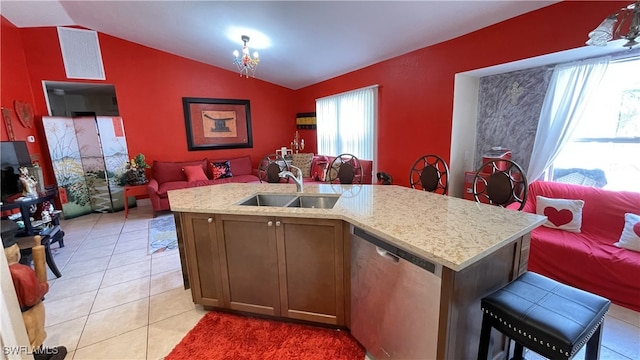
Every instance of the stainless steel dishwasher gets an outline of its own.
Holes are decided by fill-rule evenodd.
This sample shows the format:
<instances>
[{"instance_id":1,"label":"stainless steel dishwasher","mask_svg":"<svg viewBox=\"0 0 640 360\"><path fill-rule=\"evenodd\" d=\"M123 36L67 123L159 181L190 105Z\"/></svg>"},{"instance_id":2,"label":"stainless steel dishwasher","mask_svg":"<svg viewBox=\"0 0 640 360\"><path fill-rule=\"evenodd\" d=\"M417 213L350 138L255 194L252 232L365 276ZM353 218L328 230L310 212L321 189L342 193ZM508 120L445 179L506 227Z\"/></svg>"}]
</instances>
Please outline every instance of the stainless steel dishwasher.
<instances>
[{"instance_id":1,"label":"stainless steel dishwasher","mask_svg":"<svg viewBox=\"0 0 640 360\"><path fill-rule=\"evenodd\" d=\"M351 278L351 333L366 349L369 357L376 359L428 360L436 358L442 266L434 264L396 247L357 227L352 227Z\"/></svg>"}]
</instances>

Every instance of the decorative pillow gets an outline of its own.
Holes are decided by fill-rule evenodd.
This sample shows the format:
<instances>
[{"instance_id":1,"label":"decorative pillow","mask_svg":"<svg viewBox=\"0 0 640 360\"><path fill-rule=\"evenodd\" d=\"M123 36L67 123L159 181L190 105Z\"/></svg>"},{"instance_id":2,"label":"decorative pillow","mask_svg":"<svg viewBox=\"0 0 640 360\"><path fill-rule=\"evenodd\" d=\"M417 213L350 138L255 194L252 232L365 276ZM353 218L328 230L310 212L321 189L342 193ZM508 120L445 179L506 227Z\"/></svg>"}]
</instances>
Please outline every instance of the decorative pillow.
<instances>
[{"instance_id":1,"label":"decorative pillow","mask_svg":"<svg viewBox=\"0 0 640 360\"><path fill-rule=\"evenodd\" d=\"M582 220L582 209L584 205L584 201L580 200L560 199L548 198L541 196L536 196L536 213L538 214L547 216L547 221L542 225L548 227L573 232L580 233Z\"/></svg>"},{"instance_id":2,"label":"decorative pillow","mask_svg":"<svg viewBox=\"0 0 640 360\"><path fill-rule=\"evenodd\" d=\"M625 224L622 233L618 242L614 243L614 245L619 247L624 248L635 251L640 252L640 215L629 213L625 213Z\"/></svg>"},{"instance_id":3,"label":"decorative pillow","mask_svg":"<svg viewBox=\"0 0 640 360\"><path fill-rule=\"evenodd\" d=\"M204 172L204 171L200 165L193 165L191 166L183 166L182 170L187 178L187 181L190 182L201 180L209 180Z\"/></svg>"},{"instance_id":4,"label":"decorative pillow","mask_svg":"<svg viewBox=\"0 0 640 360\"><path fill-rule=\"evenodd\" d=\"M312 171L311 176L315 181L325 181L326 169L328 166L328 159L324 156L319 155L315 155L312 161L312 165L313 167Z\"/></svg>"},{"instance_id":5,"label":"decorative pillow","mask_svg":"<svg viewBox=\"0 0 640 360\"><path fill-rule=\"evenodd\" d=\"M230 162L229 161L226 161L222 162L211 162L211 170L213 178L213 180L224 178L232 177L233 175L231 172L230 166Z\"/></svg>"},{"instance_id":6,"label":"decorative pillow","mask_svg":"<svg viewBox=\"0 0 640 360\"><path fill-rule=\"evenodd\" d=\"M313 159L314 153L298 153L296 154L292 154L292 160L291 165L297 167L301 169L304 177L311 177L311 164Z\"/></svg>"},{"instance_id":7,"label":"decorative pillow","mask_svg":"<svg viewBox=\"0 0 640 360\"><path fill-rule=\"evenodd\" d=\"M338 173L341 163L337 161L332 163L334 164L327 164L327 168L325 172L325 181L335 180L338 179Z\"/></svg>"}]
</instances>

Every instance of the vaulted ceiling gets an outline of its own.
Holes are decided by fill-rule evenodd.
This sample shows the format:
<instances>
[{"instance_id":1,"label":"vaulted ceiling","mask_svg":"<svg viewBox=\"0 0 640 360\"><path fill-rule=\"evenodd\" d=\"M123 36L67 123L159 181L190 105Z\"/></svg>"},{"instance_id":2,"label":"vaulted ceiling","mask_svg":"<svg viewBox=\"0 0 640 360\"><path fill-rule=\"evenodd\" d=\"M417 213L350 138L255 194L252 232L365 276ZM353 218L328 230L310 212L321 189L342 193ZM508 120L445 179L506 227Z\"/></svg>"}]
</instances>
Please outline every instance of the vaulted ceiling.
<instances>
[{"instance_id":1,"label":"vaulted ceiling","mask_svg":"<svg viewBox=\"0 0 640 360\"><path fill-rule=\"evenodd\" d=\"M242 47L241 34L250 36L249 49L259 51L261 61L255 74L256 78L293 89L298 89L418 49L451 39L493 24L554 3L559 1L29 1L3 0L0 4L0 13L18 27L63 26L76 25L215 66L235 71L235 66L232 62L232 51Z\"/></svg>"}]
</instances>

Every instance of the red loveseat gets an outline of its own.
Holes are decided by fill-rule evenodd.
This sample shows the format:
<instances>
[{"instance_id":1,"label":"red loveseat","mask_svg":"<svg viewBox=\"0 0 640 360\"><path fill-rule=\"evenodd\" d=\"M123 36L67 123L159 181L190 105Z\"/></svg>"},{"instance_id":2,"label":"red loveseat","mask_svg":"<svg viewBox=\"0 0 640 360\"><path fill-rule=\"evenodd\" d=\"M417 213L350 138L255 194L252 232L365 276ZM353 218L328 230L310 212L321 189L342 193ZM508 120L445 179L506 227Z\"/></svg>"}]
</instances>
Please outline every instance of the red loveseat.
<instances>
[{"instance_id":1,"label":"red loveseat","mask_svg":"<svg viewBox=\"0 0 640 360\"><path fill-rule=\"evenodd\" d=\"M166 162L154 161L152 168L152 176L147 186L148 193L151 201L154 212L169 210L170 208L167 192L171 190L233 182L239 183L243 183L259 181L258 177L253 173L252 165L250 156L220 160L210 160L206 158L202 160L183 162ZM232 176L217 179L213 179L211 164L224 162L229 160L229 166ZM192 166L200 164L207 179L188 181L187 177L182 170L185 166Z\"/></svg>"},{"instance_id":2,"label":"red loveseat","mask_svg":"<svg viewBox=\"0 0 640 360\"><path fill-rule=\"evenodd\" d=\"M640 193L611 191L590 187L552 182L537 181L530 184L524 211L536 214L536 196L542 196L547 198L583 200L581 232L577 233L540 226L532 231L528 269L566 284L606 297L617 304L640 312L640 253L613 245L620 237L625 224L624 213L640 214Z\"/></svg>"}]
</instances>

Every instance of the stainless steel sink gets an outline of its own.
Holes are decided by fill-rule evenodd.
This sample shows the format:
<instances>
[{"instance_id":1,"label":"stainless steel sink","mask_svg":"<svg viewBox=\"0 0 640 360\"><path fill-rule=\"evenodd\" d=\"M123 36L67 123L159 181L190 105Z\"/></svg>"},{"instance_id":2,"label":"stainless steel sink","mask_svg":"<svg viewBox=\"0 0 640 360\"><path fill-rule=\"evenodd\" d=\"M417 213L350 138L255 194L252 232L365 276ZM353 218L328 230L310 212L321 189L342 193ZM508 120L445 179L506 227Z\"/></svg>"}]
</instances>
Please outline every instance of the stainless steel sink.
<instances>
[{"instance_id":1,"label":"stainless steel sink","mask_svg":"<svg viewBox=\"0 0 640 360\"><path fill-rule=\"evenodd\" d=\"M245 200L239 201L236 205L253 206L292 207L305 208L310 208L329 209L333 208L340 196L316 195L306 195L284 194L256 194Z\"/></svg>"},{"instance_id":2,"label":"stainless steel sink","mask_svg":"<svg viewBox=\"0 0 640 360\"><path fill-rule=\"evenodd\" d=\"M296 195L286 194L257 194L244 201L239 202L238 205L257 206L266 206L283 207L298 197Z\"/></svg>"},{"instance_id":3,"label":"stainless steel sink","mask_svg":"<svg viewBox=\"0 0 640 360\"><path fill-rule=\"evenodd\" d=\"M289 207L312 208L326 209L330 209L334 207L340 196L310 196L302 195L304 196L299 196L287 205Z\"/></svg>"}]
</instances>

